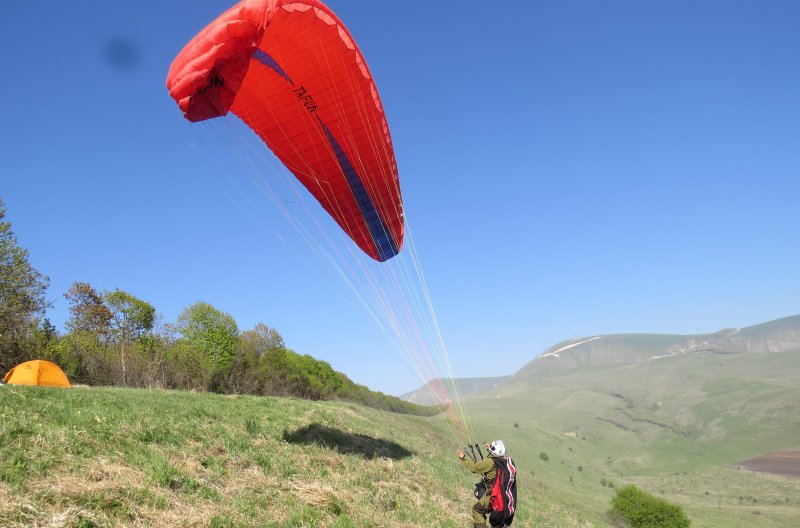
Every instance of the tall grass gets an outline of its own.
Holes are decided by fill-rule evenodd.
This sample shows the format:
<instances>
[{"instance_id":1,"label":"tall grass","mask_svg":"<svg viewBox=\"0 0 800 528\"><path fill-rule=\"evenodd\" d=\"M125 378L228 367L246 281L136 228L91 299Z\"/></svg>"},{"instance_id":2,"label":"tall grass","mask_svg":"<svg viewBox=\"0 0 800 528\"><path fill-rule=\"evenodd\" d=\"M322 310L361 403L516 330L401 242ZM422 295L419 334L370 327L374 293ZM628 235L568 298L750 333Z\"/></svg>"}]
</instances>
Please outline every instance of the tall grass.
<instances>
[{"instance_id":1,"label":"tall grass","mask_svg":"<svg viewBox=\"0 0 800 528\"><path fill-rule=\"evenodd\" d=\"M439 419L394 414L342 402L312 402L304 400L110 388L76 388L71 390L5 386L0 387L0 526L12 528L34 526L88 527L144 526L173 527L468 527L473 479L456 460L450 439ZM521 491L522 510L514 526L541 526L542 513L556 519L549 526L589 526L566 511L535 499L531 489Z\"/></svg>"}]
</instances>

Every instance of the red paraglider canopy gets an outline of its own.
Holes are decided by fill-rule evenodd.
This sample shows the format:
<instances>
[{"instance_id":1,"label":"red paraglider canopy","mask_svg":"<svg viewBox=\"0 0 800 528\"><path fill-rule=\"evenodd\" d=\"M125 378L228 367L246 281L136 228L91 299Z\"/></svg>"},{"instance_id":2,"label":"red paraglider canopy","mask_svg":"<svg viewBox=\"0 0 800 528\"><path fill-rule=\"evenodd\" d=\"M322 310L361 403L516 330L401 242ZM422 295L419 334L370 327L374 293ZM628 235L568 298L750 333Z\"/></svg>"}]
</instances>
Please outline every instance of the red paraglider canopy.
<instances>
[{"instance_id":1,"label":"red paraglider canopy","mask_svg":"<svg viewBox=\"0 0 800 528\"><path fill-rule=\"evenodd\" d=\"M395 256L402 247L404 230L402 202L395 158L388 126L374 81L361 53L348 31L331 10L317 0L244 0L220 16L190 41L172 63L167 80L168 88L189 121L199 121L225 115L230 111L243 120L302 183L361 249L376 260L383 261Z\"/></svg>"}]
</instances>

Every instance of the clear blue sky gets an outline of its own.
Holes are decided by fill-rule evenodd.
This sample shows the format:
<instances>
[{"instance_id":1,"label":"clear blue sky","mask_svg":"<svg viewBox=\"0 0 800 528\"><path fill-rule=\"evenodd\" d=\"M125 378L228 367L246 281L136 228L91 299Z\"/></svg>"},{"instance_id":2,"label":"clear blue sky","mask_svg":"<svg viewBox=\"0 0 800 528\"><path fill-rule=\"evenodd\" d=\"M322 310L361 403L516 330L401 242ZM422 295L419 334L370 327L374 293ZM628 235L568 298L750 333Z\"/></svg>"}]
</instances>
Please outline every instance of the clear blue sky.
<instances>
[{"instance_id":1,"label":"clear blue sky","mask_svg":"<svg viewBox=\"0 0 800 528\"><path fill-rule=\"evenodd\" d=\"M328 4L352 31L376 78L392 131L406 209L455 373L460 376L509 375L558 340L614 332L698 333L754 324L800 312L800 3L795 1L671 1L390 2L331 0ZM308 266L242 211L229 178L194 147L194 132L164 88L168 67L185 42L232 3L221 1L61 2L30 0L0 4L0 43L3 53L0 189L20 245L29 250L32 265L51 278L52 321L60 328L68 315L63 293L75 281L88 281L99 290L123 289L149 302L170 322L190 303L203 300L233 315L243 330L261 321L278 329L292 349L324 359L362 384L397 395L420 385L392 354L373 353L385 345L356 310L332 291Z\"/></svg>"}]
</instances>

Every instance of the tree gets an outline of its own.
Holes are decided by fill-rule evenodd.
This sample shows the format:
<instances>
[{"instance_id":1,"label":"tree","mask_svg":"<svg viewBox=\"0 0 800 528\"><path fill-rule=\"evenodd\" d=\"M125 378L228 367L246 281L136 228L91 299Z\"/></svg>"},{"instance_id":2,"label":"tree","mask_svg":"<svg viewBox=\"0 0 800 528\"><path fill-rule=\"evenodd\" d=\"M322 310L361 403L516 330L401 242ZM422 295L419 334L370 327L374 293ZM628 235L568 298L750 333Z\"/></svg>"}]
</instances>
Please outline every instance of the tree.
<instances>
[{"instance_id":1,"label":"tree","mask_svg":"<svg viewBox=\"0 0 800 528\"><path fill-rule=\"evenodd\" d=\"M278 331L262 323L257 323L253 329L246 331L241 334L241 348L249 352L253 352L261 356L270 350L286 348L283 338Z\"/></svg>"},{"instance_id":2,"label":"tree","mask_svg":"<svg viewBox=\"0 0 800 528\"><path fill-rule=\"evenodd\" d=\"M212 389L216 389L229 371L237 347L239 334L237 324L230 314L222 312L205 302L197 302L184 310L179 316L176 327L178 332L187 343L201 351L207 367L212 373Z\"/></svg>"},{"instance_id":3,"label":"tree","mask_svg":"<svg viewBox=\"0 0 800 528\"><path fill-rule=\"evenodd\" d=\"M69 303L70 318L66 322L68 334L61 339L55 352L61 363L68 365L70 378L82 383L106 385L114 383L114 366L107 349L107 343L111 330L112 313L101 295L88 282L75 282L64 295Z\"/></svg>"},{"instance_id":4,"label":"tree","mask_svg":"<svg viewBox=\"0 0 800 528\"><path fill-rule=\"evenodd\" d=\"M174 331L174 326L164 322L163 316L156 314L152 329L145 335L139 338L139 343L142 348L144 363L141 368L143 374L142 383L149 388L157 387L164 388L170 387L173 380L169 375L170 371L168 357L170 349L174 347L175 340Z\"/></svg>"},{"instance_id":5,"label":"tree","mask_svg":"<svg viewBox=\"0 0 800 528\"><path fill-rule=\"evenodd\" d=\"M89 283L81 282L75 282L64 295L70 304L69 310L71 315L65 326L72 332L86 332L96 335L99 339L106 336L110 330L110 325L113 315L103 298Z\"/></svg>"},{"instance_id":6,"label":"tree","mask_svg":"<svg viewBox=\"0 0 800 528\"><path fill-rule=\"evenodd\" d=\"M39 321L50 304L46 299L46 291L49 286L49 278L41 274L30 264L28 251L19 247L10 222L5 220L6 208L4 201L0 197L0 352L6 356L0 356L0 362L14 363L21 359L34 331L38 327Z\"/></svg>"},{"instance_id":7,"label":"tree","mask_svg":"<svg viewBox=\"0 0 800 528\"><path fill-rule=\"evenodd\" d=\"M58 340L58 333L55 327L48 318L44 318L34 332L35 348L37 355L46 356L51 346Z\"/></svg>"},{"instance_id":8,"label":"tree","mask_svg":"<svg viewBox=\"0 0 800 528\"><path fill-rule=\"evenodd\" d=\"M278 331L262 323L258 323L253 329L241 333L235 355L231 364L225 388L225 392L256 394L263 394L265 378L261 368L265 361L266 354L271 350L281 349L285 347L284 340Z\"/></svg>"},{"instance_id":9,"label":"tree","mask_svg":"<svg viewBox=\"0 0 800 528\"><path fill-rule=\"evenodd\" d=\"M128 380L127 371L126 354L129 343L133 340L140 339L152 330L155 317L155 308L147 302L141 300L126 292L118 289L112 292L105 293L104 298L112 316L110 327L112 338L120 350L120 354L122 374L122 384L127 386Z\"/></svg>"}]
</instances>

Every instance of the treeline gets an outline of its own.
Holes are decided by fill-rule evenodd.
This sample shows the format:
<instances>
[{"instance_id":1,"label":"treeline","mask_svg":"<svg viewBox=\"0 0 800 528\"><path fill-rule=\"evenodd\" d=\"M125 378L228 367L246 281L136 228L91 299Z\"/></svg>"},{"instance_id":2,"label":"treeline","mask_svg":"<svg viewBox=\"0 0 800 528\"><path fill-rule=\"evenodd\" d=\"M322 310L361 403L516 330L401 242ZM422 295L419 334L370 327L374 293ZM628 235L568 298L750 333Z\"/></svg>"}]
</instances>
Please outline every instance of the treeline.
<instances>
[{"instance_id":1,"label":"treeline","mask_svg":"<svg viewBox=\"0 0 800 528\"><path fill-rule=\"evenodd\" d=\"M65 372L73 384L101 385L205 391L232 394L291 396L309 399L338 399L396 412L426 415L435 414L435 409L415 405L357 384L325 362L289 350L277 330L262 323L242 332L232 316L204 302L195 303L186 308L174 323L164 321L151 304L123 290L98 291L87 282L75 282L64 295L69 304L69 318L62 334L44 317L50 305L46 296L50 280L30 265L27 251L17 245L10 222L6 221L6 206L0 198L0 371L1 375L21 362L32 359L46 359L57 363Z\"/></svg>"}]
</instances>

